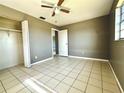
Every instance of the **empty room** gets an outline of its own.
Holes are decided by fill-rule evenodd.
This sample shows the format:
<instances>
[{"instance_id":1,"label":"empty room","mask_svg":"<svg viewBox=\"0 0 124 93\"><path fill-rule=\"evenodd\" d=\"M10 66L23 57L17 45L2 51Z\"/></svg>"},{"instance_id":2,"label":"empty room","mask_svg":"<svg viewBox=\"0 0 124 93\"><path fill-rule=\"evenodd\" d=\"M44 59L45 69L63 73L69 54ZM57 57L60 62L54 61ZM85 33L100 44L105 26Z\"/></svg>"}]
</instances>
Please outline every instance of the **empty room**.
<instances>
[{"instance_id":1,"label":"empty room","mask_svg":"<svg viewBox=\"0 0 124 93\"><path fill-rule=\"evenodd\" d=\"M0 0L0 93L124 93L124 0Z\"/></svg>"}]
</instances>

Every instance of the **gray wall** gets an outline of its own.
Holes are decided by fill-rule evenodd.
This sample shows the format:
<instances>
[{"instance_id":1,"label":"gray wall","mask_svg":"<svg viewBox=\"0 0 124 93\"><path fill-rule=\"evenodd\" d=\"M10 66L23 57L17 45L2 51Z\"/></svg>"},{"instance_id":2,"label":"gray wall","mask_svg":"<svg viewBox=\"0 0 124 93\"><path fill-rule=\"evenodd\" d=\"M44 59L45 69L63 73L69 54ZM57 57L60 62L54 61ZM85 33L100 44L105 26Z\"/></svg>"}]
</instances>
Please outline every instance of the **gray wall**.
<instances>
[{"instance_id":1,"label":"gray wall","mask_svg":"<svg viewBox=\"0 0 124 93\"><path fill-rule=\"evenodd\" d=\"M124 90L124 40L114 41L115 32L114 34L115 30L115 11L114 11L116 4L118 0L116 0L114 4L113 3L113 7L110 15L110 29L111 33L110 44L111 53L110 51L111 54L109 55L111 55L110 60L111 63L118 78Z\"/></svg>"},{"instance_id":2,"label":"gray wall","mask_svg":"<svg viewBox=\"0 0 124 93\"><path fill-rule=\"evenodd\" d=\"M30 38L30 42L31 54L31 61L32 63L43 60L44 59L48 59L46 58L52 57L52 49L51 34L51 28L54 27L54 26L45 22L43 22L35 18L27 16L29 17L27 18L29 21ZM35 59L35 57L36 56L39 58Z\"/></svg>"},{"instance_id":3,"label":"gray wall","mask_svg":"<svg viewBox=\"0 0 124 93\"><path fill-rule=\"evenodd\" d=\"M99 58L108 59L109 57L109 16L104 16L102 17L101 17L85 21L69 25L61 27L61 29L68 29L69 41L69 55L76 56L86 57Z\"/></svg>"},{"instance_id":4,"label":"gray wall","mask_svg":"<svg viewBox=\"0 0 124 93\"><path fill-rule=\"evenodd\" d=\"M0 29L0 69L3 69L9 67L14 66L18 64L20 64L24 62L23 57L23 52L22 37L22 33L14 32L10 32L3 30ZM0 18L0 27L5 28L14 29L18 30L16 29L20 29L21 25L20 22L13 20L8 19L1 17Z\"/></svg>"},{"instance_id":5,"label":"gray wall","mask_svg":"<svg viewBox=\"0 0 124 93\"><path fill-rule=\"evenodd\" d=\"M30 39L31 57L31 63L32 63L43 60L44 59L48 58L52 56L51 40L51 28L57 28L57 26L55 26L46 22L42 21L38 19L23 13L7 7L0 5L0 16L11 19L14 19L20 21L20 22L26 19L30 20L29 21ZM35 57L36 56L39 58L35 59Z\"/></svg>"}]
</instances>

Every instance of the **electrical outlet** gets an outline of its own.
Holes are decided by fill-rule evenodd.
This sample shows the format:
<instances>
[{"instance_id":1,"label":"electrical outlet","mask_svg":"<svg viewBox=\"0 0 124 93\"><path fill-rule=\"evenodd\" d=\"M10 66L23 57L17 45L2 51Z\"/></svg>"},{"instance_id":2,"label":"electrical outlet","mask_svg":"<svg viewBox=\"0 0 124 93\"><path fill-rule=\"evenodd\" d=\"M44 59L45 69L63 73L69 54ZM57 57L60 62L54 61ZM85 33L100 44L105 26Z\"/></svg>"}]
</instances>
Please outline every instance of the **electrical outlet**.
<instances>
[{"instance_id":1,"label":"electrical outlet","mask_svg":"<svg viewBox=\"0 0 124 93\"><path fill-rule=\"evenodd\" d=\"M35 60L36 59L39 57L35 56Z\"/></svg>"}]
</instances>

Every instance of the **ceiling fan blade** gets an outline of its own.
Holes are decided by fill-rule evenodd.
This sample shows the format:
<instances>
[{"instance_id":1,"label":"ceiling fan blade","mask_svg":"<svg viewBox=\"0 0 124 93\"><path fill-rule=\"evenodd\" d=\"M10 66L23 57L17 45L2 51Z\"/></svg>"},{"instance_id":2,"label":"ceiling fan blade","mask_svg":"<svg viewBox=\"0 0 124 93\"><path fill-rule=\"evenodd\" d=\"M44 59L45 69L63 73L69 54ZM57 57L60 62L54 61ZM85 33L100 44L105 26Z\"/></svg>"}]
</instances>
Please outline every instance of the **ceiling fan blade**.
<instances>
[{"instance_id":1,"label":"ceiling fan blade","mask_svg":"<svg viewBox=\"0 0 124 93\"><path fill-rule=\"evenodd\" d=\"M70 11L65 9L60 9L60 11L67 13L71 12Z\"/></svg>"},{"instance_id":2,"label":"ceiling fan blade","mask_svg":"<svg viewBox=\"0 0 124 93\"><path fill-rule=\"evenodd\" d=\"M54 8L52 6L42 5L40 6L42 7L49 8Z\"/></svg>"},{"instance_id":3,"label":"ceiling fan blade","mask_svg":"<svg viewBox=\"0 0 124 93\"><path fill-rule=\"evenodd\" d=\"M64 9L70 11L70 8L64 7L65 6L60 6L60 9Z\"/></svg>"},{"instance_id":4,"label":"ceiling fan blade","mask_svg":"<svg viewBox=\"0 0 124 93\"><path fill-rule=\"evenodd\" d=\"M54 3L53 3L46 1L42 0L41 2L45 4L47 4L53 6L54 6Z\"/></svg>"},{"instance_id":5,"label":"ceiling fan blade","mask_svg":"<svg viewBox=\"0 0 124 93\"><path fill-rule=\"evenodd\" d=\"M53 11L52 17L55 16L55 11Z\"/></svg>"},{"instance_id":6,"label":"ceiling fan blade","mask_svg":"<svg viewBox=\"0 0 124 93\"><path fill-rule=\"evenodd\" d=\"M61 6L64 1L65 0L59 0L58 4L56 5Z\"/></svg>"}]
</instances>

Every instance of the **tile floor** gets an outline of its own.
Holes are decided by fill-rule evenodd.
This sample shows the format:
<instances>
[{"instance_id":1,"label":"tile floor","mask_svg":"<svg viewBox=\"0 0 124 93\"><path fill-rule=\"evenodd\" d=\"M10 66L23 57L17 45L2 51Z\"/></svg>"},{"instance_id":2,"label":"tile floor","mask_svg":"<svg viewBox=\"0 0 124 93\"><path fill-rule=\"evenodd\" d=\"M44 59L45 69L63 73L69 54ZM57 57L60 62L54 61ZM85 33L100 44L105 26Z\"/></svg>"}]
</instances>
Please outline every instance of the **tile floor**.
<instances>
[{"instance_id":1,"label":"tile floor","mask_svg":"<svg viewBox=\"0 0 124 93\"><path fill-rule=\"evenodd\" d=\"M46 62L35 65L30 68L26 68L22 65L20 65L0 71L0 93L120 93L114 77L110 68L107 62L97 61L90 60L78 59L62 57L55 57L54 59Z\"/></svg>"}]
</instances>

